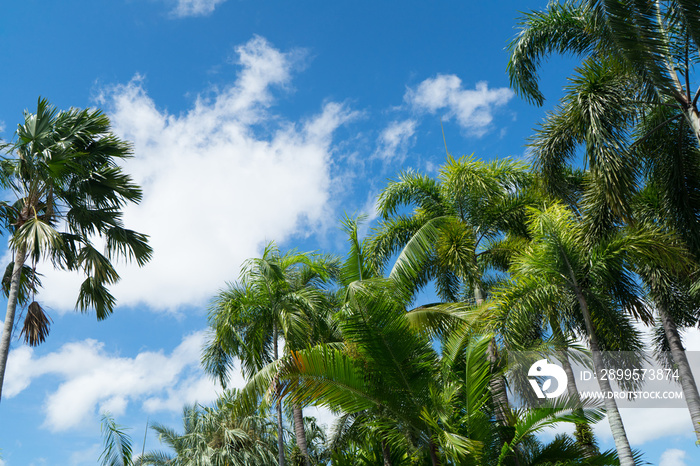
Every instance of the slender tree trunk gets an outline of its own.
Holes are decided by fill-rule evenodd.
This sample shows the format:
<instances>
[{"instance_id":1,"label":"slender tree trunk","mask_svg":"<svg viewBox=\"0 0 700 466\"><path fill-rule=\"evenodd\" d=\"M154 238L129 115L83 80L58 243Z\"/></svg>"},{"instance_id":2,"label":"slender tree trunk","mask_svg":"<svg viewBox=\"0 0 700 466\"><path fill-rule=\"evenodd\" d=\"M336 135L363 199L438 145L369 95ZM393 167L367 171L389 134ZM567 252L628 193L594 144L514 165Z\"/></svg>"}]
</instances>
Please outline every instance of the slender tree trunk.
<instances>
[{"instance_id":1,"label":"slender tree trunk","mask_svg":"<svg viewBox=\"0 0 700 466\"><path fill-rule=\"evenodd\" d=\"M608 394L612 393L612 389L607 378L602 377L602 369L604 369L604 365L597 338L592 323L592 318L585 299L582 292L576 283L574 278L575 291L584 319L588 335L589 343L593 359L594 369L599 386L604 395L604 405L620 462L620 466L635 466L632 451L629 443L621 416L614 398L607 396Z\"/></svg>"},{"instance_id":2,"label":"slender tree trunk","mask_svg":"<svg viewBox=\"0 0 700 466\"><path fill-rule=\"evenodd\" d=\"M575 437L577 442L582 449L586 457L594 457L599 455L599 451L595 443L593 431L587 422L577 422L575 425ZM567 350L558 350L559 358L567 375L567 392L572 402L577 406L581 407L581 402L575 379L575 375L571 366ZM582 408L576 408L575 413L579 415L583 414Z\"/></svg>"},{"instance_id":3,"label":"slender tree trunk","mask_svg":"<svg viewBox=\"0 0 700 466\"><path fill-rule=\"evenodd\" d=\"M666 338L668 341L673 360L677 367L682 388L697 439L700 441L700 395L693 375L675 322L664 305L657 303L657 308L664 330Z\"/></svg>"},{"instance_id":4,"label":"slender tree trunk","mask_svg":"<svg viewBox=\"0 0 700 466\"><path fill-rule=\"evenodd\" d=\"M19 286L22 268L24 264L26 253L25 248L21 247L16 252L14 262L13 270L11 278L10 290L8 298L7 309L3 327L3 331L0 343L0 398L1 395L9 352L10 345L14 323L19 290Z\"/></svg>"},{"instance_id":5,"label":"slender tree trunk","mask_svg":"<svg viewBox=\"0 0 700 466\"><path fill-rule=\"evenodd\" d=\"M700 116L697 111L691 103L689 109L688 107L685 111L686 118L690 125L699 143L700 143Z\"/></svg>"},{"instance_id":6,"label":"slender tree trunk","mask_svg":"<svg viewBox=\"0 0 700 466\"><path fill-rule=\"evenodd\" d=\"M494 405L495 416L499 426L504 427L509 426L508 411L509 404L507 396L507 391L504 378L498 373L498 363L499 359L497 346L495 338L492 338L487 348L487 359L491 366L492 377L489 382L489 388Z\"/></svg>"},{"instance_id":7,"label":"slender tree trunk","mask_svg":"<svg viewBox=\"0 0 700 466\"><path fill-rule=\"evenodd\" d=\"M278 462L279 466L285 466L284 445L283 432L281 399L279 399L279 392L280 388L278 379L276 375L274 382L274 389L278 399L276 404L277 416L278 446ZM273 341L274 359L278 361L278 332L277 323L273 322Z\"/></svg>"},{"instance_id":8,"label":"slender tree trunk","mask_svg":"<svg viewBox=\"0 0 700 466\"><path fill-rule=\"evenodd\" d=\"M438 455L438 448L433 439L431 437L429 444L429 450L432 466L438 466L440 465L440 461Z\"/></svg>"},{"instance_id":9,"label":"slender tree trunk","mask_svg":"<svg viewBox=\"0 0 700 466\"><path fill-rule=\"evenodd\" d=\"M309 459L307 443L305 433L303 417L303 412L301 407L295 405L293 408L293 412L294 426L296 439L296 443L301 453L304 457L304 459L306 466L310 466L310 459Z\"/></svg>"},{"instance_id":10,"label":"slender tree trunk","mask_svg":"<svg viewBox=\"0 0 700 466\"><path fill-rule=\"evenodd\" d=\"M501 375L495 375L490 378L489 386L490 393L494 404L495 416L499 426L504 427L509 425L507 412L509 407L507 395L505 380ZM498 364L499 360L496 340L492 337L487 349L487 359L490 364L492 375L498 371ZM474 287L474 294L476 305L479 306L484 303L484 292L478 284Z\"/></svg>"},{"instance_id":11,"label":"slender tree trunk","mask_svg":"<svg viewBox=\"0 0 700 466\"><path fill-rule=\"evenodd\" d=\"M558 320L555 316L551 324L554 336L558 339L562 349L557 350L559 359L567 376L567 392L572 402L578 407L574 412L582 416L581 402L573 370L571 365L566 346L566 342ZM590 425L586 422L577 422L575 425L575 437L577 442L582 449L586 457L593 457L599 455L599 451L595 443L594 435Z\"/></svg>"},{"instance_id":12,"label":"slender tree trunk","mask_svg":"<svg viewBox=\"0 0 700 466\"><path fill-rule=\"evenodd\" d=\"M381 443L383 462L384 466L392 466L391 457L391 453L389 448L385 440L383 439L382 438Z\"/></svg>"}]
</instances>

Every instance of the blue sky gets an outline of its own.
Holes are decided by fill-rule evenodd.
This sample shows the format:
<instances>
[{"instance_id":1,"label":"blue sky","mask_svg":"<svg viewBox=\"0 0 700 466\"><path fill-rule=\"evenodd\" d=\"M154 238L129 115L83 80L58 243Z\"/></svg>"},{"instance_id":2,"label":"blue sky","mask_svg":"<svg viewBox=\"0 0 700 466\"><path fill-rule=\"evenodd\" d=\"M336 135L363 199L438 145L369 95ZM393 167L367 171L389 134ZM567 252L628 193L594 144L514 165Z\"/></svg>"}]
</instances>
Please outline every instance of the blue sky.
<instances>
[{"instance_id":1,"label":"blue sky","mask_svg":"<svg viewBox=\"0 0 700 466\"><path fill-rule=\"evenodd\" d=\"M443 121L448 147L454 155L472 154L486 160L498 157L524 158L526 138L559 96L574 61L555 59L543 67L544 108L531 107L508 90L505 46L513 36L519 11L543 8L545 1L497 2L351 2L215 0L29 0L5 4L0 25L5 84L0 89L2 137L9 140L25 109L31 109L41 95L60 108L98 106L108 113L118 134L134 143L135 157L124 166L144 188L143 203L124 212L127 226L150 235L156 256L144 269L121 265L122 282L113 289L120 304L112 317L102 322L73 311L79 277L43 269L45 288L39 297L55 321L48 342L33 350L14 341L0 407L0 465L94 465L100 452L99 418L103 409L114 413L119 423L130 426L138 449L147 419L176 426L184 403L213 401L217 389L199 370L199 352L205 334L207 300L236 277L242 260L258 255L266 241L275 240L283 247L343 254L344 240L337 223L345 212L374 216L373 201L388 179L407 167L433 174L446 158L439 122ZM634 410L624 412L632 445L645 451L647 461L664 466L694 464L699 458L685 410ZM613 447L604 424L598 431L604 448ZM687 347L700 351L700 337L692 333ZM159 447L151 433L146 448Z\"/></svg>"}]
</instances>

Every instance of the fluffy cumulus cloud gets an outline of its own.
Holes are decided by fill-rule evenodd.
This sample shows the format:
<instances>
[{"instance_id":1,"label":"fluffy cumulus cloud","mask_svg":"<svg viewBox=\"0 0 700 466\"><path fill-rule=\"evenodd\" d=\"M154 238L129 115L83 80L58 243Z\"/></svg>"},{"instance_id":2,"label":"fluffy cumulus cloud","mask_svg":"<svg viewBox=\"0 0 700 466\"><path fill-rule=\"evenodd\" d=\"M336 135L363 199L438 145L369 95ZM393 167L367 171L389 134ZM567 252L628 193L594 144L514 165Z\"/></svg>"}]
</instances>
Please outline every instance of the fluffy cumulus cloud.
<instances>
[{"instance_id":1,"label":"fluffy cumulus cloud","mask_svg":"<svg viewBox=\"0 0 700 466\"><path fill-rule=\"evenodd\" d=\"M685 461L688 457L686 452L682 450L676 449L667 449L661 456L659 462L659 466L684 466L687 464Z\"/></svg>"},{"instance_id":2,"label":"fluffy cumulus cloud","mask_svg":"<svg viewBox=\"0 0 700 466\"><path fill-rule=\"evenodd\" d=\"M148 234L155 253L152 261L142 269L130 266L119 269L123 280L113 289L119 304L134 305L144 303L155 309L175 309L182 305L201 305L226 283L237 278L240 264L246 259L258 255L265 241L281 242L295 234L307 234L331 219L328 208L335 129L357 115L341 104L329 101L319 106L318 112L299 121L287 121L271 112L277 90L288 88L298 52L284 53L274 48L263 38L255 37L236 49L240 69L235 82L206 98L201 96L186 113L172 114L158 106L148 94L142 79L138 76L128 83L105 90L99 103L108 109L116 134L134 143L135 157L126 162L124 168L144 190L142 203L125 209L124 221L127 227ZM62 310L73 309L80 280L78 276L47 271L42 298L50 308Z\"/></svg>"},{"instance_id":3,"label":"fluffy cumulus cloud","mask_svg":"<svg viewBox=\"0 0 700 466\"><path fill-rule=\"evenodd\" d=\"M377 144L378 148L376 154L387 162L393 159L402 159L404 158L415 133L417 122L411 119L400 121L393 121L383 130L378 139Z\"/></svg>"},{"instance_id":4,"label":"fluffy cumulus cloud","mask_svg":"<svg viewBox=\"0 0 700 466\"><path fill-rule=\"evenodd\" d=\"M176 17L201 16L205 16L211 14L218 5L226 1L227 0L177 0L176 4L172 12Z\"/></svg>"},{"instance_id":5,"label":"fluffy cumulus cloud","mask_svg":"<svg viewBox=\"0 0 700 466\"><path fill-rule=\"evenodd\" d=\"M461 79L454 75L447 75L439 74L435 77L427 79L420 83L416 88L408 89L404 97L405 101L416 110L436 114L439 110L446 119L455 118L459 125L469 134L475 136L482 136L488 131L493 119L494 112L497 108L506 105L513 96L513 92L507 88L500 88L490 89L485 81L478 82L473 90L463 88Z\"/></svg>"},{"instance_id":6,"label":"fluffy cumulus cloud","mask_svg":"<svg viewBox=\"0 0 700 466\"><path fill-rule=\"evenodd\" d=\"M187 336L182 341L171 353L144 351L131 358L108 354L101 343L94 340L67 343L55 352L36 357L32 348L22 347L10 352L6 381L3 393L8 398L14 397L29 387L34 380L45 375L57 376L61 381L55 391L48 393L45 403L45 426L54 431L60 431L76 427L99 411L110 411L116 416L123 414L130 402L139 402L146 411L153 412L163 410L179 411L185 402L209 403L216 398L217 390L215 383L203 375L199 365L201 350L205 337L205 331L200 331ZM243 378L232 379L232 386L243 386Z\"/></svg>"}]
</instances>

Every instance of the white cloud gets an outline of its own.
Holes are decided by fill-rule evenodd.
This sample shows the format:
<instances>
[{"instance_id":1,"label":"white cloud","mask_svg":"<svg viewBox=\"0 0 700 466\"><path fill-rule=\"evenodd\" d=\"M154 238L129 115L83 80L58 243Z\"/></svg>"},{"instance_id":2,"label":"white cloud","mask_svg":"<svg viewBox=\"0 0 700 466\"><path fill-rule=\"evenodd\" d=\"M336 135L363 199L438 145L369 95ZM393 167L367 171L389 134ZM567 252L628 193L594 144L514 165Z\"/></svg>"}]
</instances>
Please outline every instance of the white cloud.
<instances>
[{"instance_id":1,"label":"white cloud","mask_svg":"<svg viewBox=\"0 0 700 466\"><path fill-rule=\"evenodd\" d=\"M444 118L456 118L458 124L470 134L478 137L483 135L488 131L493 119L493 113L495 108L505 105L514 95L510 89L506 88L489 89L485 81L478 82L474 89L463 89L461 79L454 75L447 75L439 74L434 78L430 78L423 81L414 89L408 89L404 98L414 109L435 114L438 110L444 111Z\"/></svg>"},{"instance_id":2,"label":"white cloud","mask_svg":"<svg viewBox=\"0 0 700 466\"><path fill-rule=\"evenodd\" d=\"M177 17L200 16L205 16L211 14L217 6L227 0L177 0L177 3L172 13Z\"/></svg>"},{"instance_id":3,"label":"white cloud","mask_svg":"<svg viewBox=\"0 0 700 466\"><path fill-rule=\"evenodd\" d=\"M403 160L403 159L415 133L417 122L411 119L400 121L394 121L389 124L380 135L377 142L378 146L376 155L386 161L389 161L396 158Z\"/></svg>"},{"instance_id":4,"label":"white cloud","mask_svg":"<svg viewBox=\"0 0 700 466\"><path fill-rule=\"evenodd\" d=\"M257 36L236 49L241 69L235 82L207 99L200 97L189 111L177 115L160 108L149 96L139 75L129 83L104 91L100 103L108 109L116 133L135 144L135 157L125 162L124 168L143 189L144 197L140 205L126 208L124 218L126 226L149 235L154 252L153 260L143 269L131 266L119 268L123 280L112 289L119 304L134 305L144 303L155 309L173 310L183 305L202 305L228 281L236 281L241 261L258 255L264 242L272 240L281 242L295 234L307 234L331 219L329 203L334 130L358 115L337 102L325 102L316 115L293 123L268 112L274 101L273 90L289 84L296 52L284 53L273 48L265 39ZM63 311L73 309L81 277L43 270L45 288L40 297L48 307Z\"/></svg>"},{"instance_id":5,"label":"white cloud","mask_svg":"<svg viewBox=\"0 0 700 466\"><path fill-rule=\"evenodd\" d=\"M199 365L201 350L205 340L205 331L199 331L183 338L182 342L168 356L162 352L143 351L132 358L121 357L107 353L102 343L90 340L65 344L55 352L36 357L32 348L22 347L12 351L9 357L4 395L9 398L16 396L30 385L33 380L45 375L53 375L62 380L56 390L48 394L44 406L46 413L45 426L54 431L61 431L76 427L99 411L110 410L115 417L123 414L129 403L143 401L144 408L148 411L166 410L179 411L183 404L196 402L207 403L217 398L216 384L204 375ZM157 404L151 400L161 400Z\"/></svg>"},{"instance_id":6,"label":"white cloud","mask_svg":"<svg viewBox=\"0 0 700 466\"><path fill-rule=\"evenodd\" d=\"M88 448L72 453L69 460L71 466L83 466L94 465L96 461L100 456L102 452L101 444L94 444Z\"/></svg>"},{"instance_id":7,"label":"white cloud","mask_svg":"<svg viewBox=\"0 0 700 466\"><path fill-rule=\"evenodd\" d=\"M619 408L629 442L633 446L640 446L647 442L670 436L685 436L694 438L690 416L686 408L665 408L661 410L657 408ZM607 418L596 424L594 429L595 435L612 442L612 435ZM654 419L654 422L649 422L649 419ZM662 417L658 414L663 411Z\"/></svg>"},{"instance_id":8,"label":"white cloud","mask_svg":"<svg viewBox=\"0 0 700 466\"><path fill-rule=\"evenodd\" d=\"M659 460L659 466L686 466L687 453L685 451L678 449L667 449L661 456Z\"/></svg>"}]
</instances>

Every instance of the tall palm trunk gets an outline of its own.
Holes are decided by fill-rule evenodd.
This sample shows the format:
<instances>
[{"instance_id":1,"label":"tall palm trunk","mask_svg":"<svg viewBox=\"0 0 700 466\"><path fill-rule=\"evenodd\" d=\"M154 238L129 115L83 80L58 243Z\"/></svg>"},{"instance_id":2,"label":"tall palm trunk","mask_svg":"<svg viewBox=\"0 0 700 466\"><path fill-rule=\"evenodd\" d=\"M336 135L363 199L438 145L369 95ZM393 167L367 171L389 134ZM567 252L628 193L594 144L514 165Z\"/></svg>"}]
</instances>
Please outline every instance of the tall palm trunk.
<instances>
[{"instance_id":1,"label":"tall palm trunk","mask_svg":"<svg viewBox=\"0 0 700 466\"><path fill-rule=\"evenodd\" d=\"M577 407L581 407L581 401L576 382L574 373L569 358L568 351L565 346L565 340L561 329L559 320L554 316L551 323L552 330L562 348L558 350L558 357L567 376L567 392L571 400ZM582 449L586 457L593 457L598 456L599 452L595 442L593 431L587 422L577 422L575 425L575 437L577 442ZM579 408L574 412L579 415L583 415L583 410Z\"/></svg>"},{"instance_id":2,"label":"tall palm trunk","mask_svg":"<svg viewBox=\"0 0 700 466\"><path fill-rule=\"evenodd\" d=\"M392 466L390 449L385 439L382 439L381 442L383 461L384 466Z\"/></svg>"},{"instance_id":3,"label":"tall palm trunk","mask_svg":"<svg viewBox=\"0 0 700 466\"><path fill-rule=\"evenodd\" d=\"M310 466L310 462L305 432L303 417L303 412L301 407L294 405L293 408L293 412L294 426L296 439L296 443L302 455L303 455L306 466Z\"/></svg>"},{"instance_id":4,"label":"tall palm trunk","mask_svg":"<svg viewBox=\"0 0 700 466\"><path fill-rule=\"evenodd\" d=\"M595 443L593 431L587 422L577 422L575 425L575 430L574 434L577 442L582 449L586 457L594 457L600 454ZM567 350L563 349L558 351L560 360L562 364L563 368L567 375L567 392L573 404L577 406L581 406L581 401L575 379L575 376L569 359ZM578 408L574 411L578 416L583 414L582 408Z\"/></svg>"},{"instance_id":5,"label":"tall palm trunk","mask_svg":"<svg viewBox=\"0 0 700 466\"><path fill-rule=\"evenodd\" d=\"M431 438L429 444L429 452L432 466L438 466L441 464L438 455L438 448L436 443L435 443L433 438Z\"/></svg>"},{"instance_id":6,"label":"tall palm trunk","mask_svg":"<svg viewBox=\"0 0 700 466\"><path fill-rule=\"evenodd\" d=\"M487 349L487 359L491 367L491 372L495 375L490 378L489 384L489 388L494 405L495 416L499 426L504 427L508 426L508 411L509 405L506 388L505 380L503 376L495 373L498 372L499 359L497 345L495 338L492 338ZM484 292L478 284L474 287L474 294L476 305L479 306L485 301L484 296Z\"/></svg>"},{"instance_id":7,"label":"tall palm trunk","mask_svg":"<svg viewBox=\"0 0 700 466\"><path fill-rule=\"evenodd\" d=\"M570 280L583 316L587 333L594 366L594 369L599 386L603 393L604 404L606 412L618 455L620 466L635 466L634 458L615 399L608 396L612 391L610 384L607 378L602 378L602 371L604 365L597 337L592 322L592 318L585 297L576 277L576 275L565 253L564 252L563 257L567 267Z\"/></svg>"},{"instance_id":8,"label":"tall palm trunk","mask_svg":"<svg viewBox=\"0 0 700 466\"><path fill-rule=\"evenodd\" d=\"M575 292L584 318L595 371L599 386L604 395L604 405L620 462L620 466L634 466L635 464L631 448L629 443L621 416L618 409L615 399L606 395L612 393L612 389L607 378L602 377L602 371L604 364L600 350L597 337L592 322L592 318L585 298L575 279L572 274L574 282Z\"/></svg>"},{"instance_id":9,"label":"tall palm trunk","mask_svg":"<svg viewBox=\"0 0 700 466\"><path fill-rule=\"evenodd\" d=\"M664 305L657 303L657 308L667 340L669 344L673 360L677 366L682 389L684 394L696 436L700 442L700 395L693 375L675 322Z\"/></svg>"},{"instance_id":10,"label":"tall palm trunk","mask_svg":"<svg viewBox=\"0 0 700 466\"><path fill-rule=\"evenodd\" d=\"M4 321L2 337L0 341L0 398L2 390L8 357L15 317L16 307L18 300L20 278L22 269L25 261L26 251L24 247L20 247L16 252L14 262L8 299L6 315Z\"/></svg>"},{"instance_id":11,"label":"tall palm trunk","mask_svg":"<svg viewBox=\"0 0 700 466\"><path fill-rule=\"evenodd\" d=\"M274 384L274 390L277 397L276 409L277 413L278 449L278 466L285 466L284 446L281 399L279 397L279 390L280 390L278 377L275 375ZM273 322L273 348L275 361L279 359L278 350L278 332L277 323Z\"/></svg>"}]
</instances>

